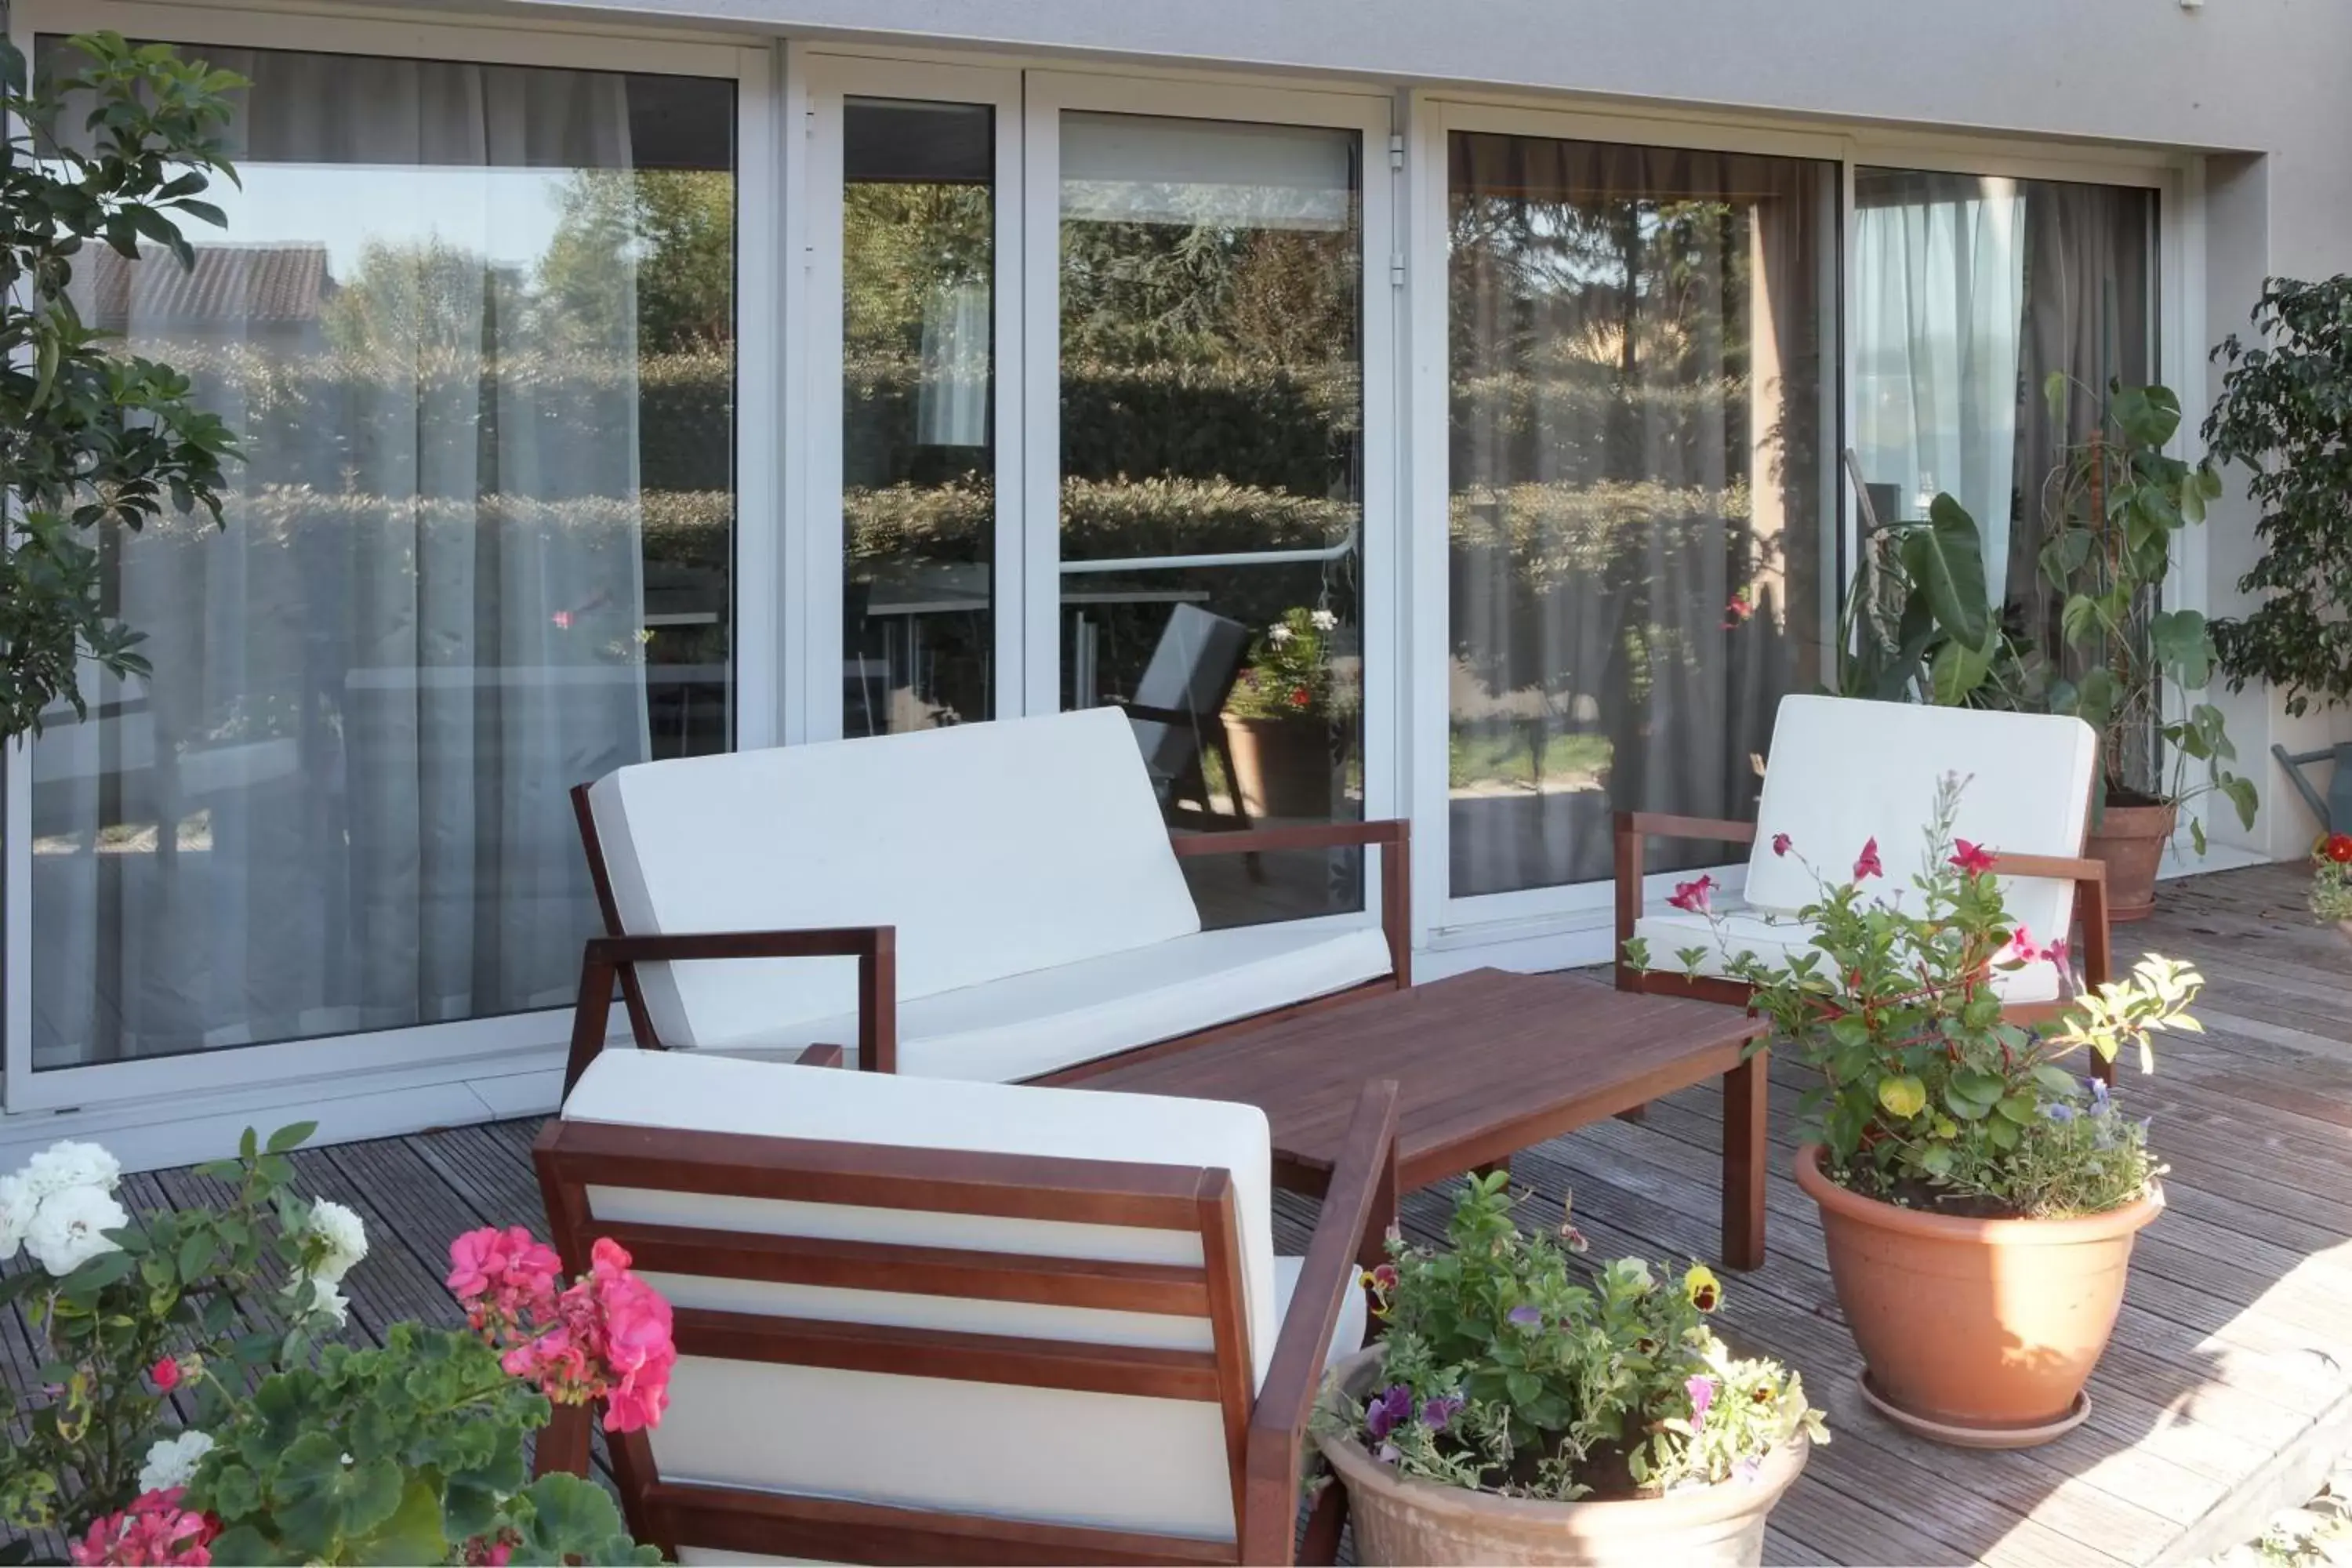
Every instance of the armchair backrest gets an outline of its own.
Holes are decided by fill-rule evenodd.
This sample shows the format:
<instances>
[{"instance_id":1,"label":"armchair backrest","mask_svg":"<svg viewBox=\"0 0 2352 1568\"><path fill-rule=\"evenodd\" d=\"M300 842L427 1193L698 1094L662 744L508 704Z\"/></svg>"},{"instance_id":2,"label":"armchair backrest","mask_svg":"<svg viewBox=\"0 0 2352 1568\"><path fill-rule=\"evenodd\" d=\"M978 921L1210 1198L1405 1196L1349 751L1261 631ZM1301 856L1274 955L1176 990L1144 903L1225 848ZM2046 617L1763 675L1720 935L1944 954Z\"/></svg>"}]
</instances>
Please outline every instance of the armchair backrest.
<instances>
[{"instance_id":1,"label":"armchair backrest","mask_svg":"<svg viewBox=\"0 0 2352 1568\"><path fill-rule=\"evenodd\" d=\"M1157 785L1180 782L1199 758L1204 731L1222 723L1221 712L1238 679L1249 646L1249 627L1190 604L1175 605L1134 691L1134 703L1148 709L1192 716L1190 729L1163 721L1136 717L1132 725L1148 769Z\"/></svg>"},{"instance_id":2,"label":"armchair backrest","mask_svg":"<svg viewBox=\"0 0 2352 1568\"><path fill-rule=\"evenodd\" d=\"M1889 889L1905 889L1928 859L1925 838L1941 777L1956 772L1969 780L1959 800L1954 833L1998 852L2074 858L2082 855L2092 789L2097 781L2097 740L2088 724L2068 717L1790 695L1779 706L1747 879L1746 900L1762 909L1791 913L1820 896L1814 873L1833 879L1845 878L1866 840L1876 837ZM2073 914L2074 884L2047 879L2003 879L2010 914L2043 939L2063 935ZM1794 853L1775 855L1773 838L1786 832Z\"/></svg>"},{"instance_id":3,"label":"armchair backrest","mask_svg":"<svg viewBox=\"0 0 2352 1568\"><path fill-rule=\"evenodd\" d=\"M855 1541L884 1561L944 1561L952 1534L1021 1542L1004 1560L1116 1560L1142 1534L1226 1546L1235 1541L1248 1408L1272 1353L1276 1328L1268 1127L1261 1111L1240 1104L896 1077L676 1053L608 1052L592 1064L534 1152L557 1248L576 1271L598 1237L612 1237L673 1305L677 1351L668 1412L651 1432L611 1436L608 1447L633 1528L675 1557L681 1546L845 1561Z\"/></svg>"},{"instance_id":4,"label":"armchair backrest","mask_svg":"<svg viewBox=\"0 0 2352 1568\"><path fill-rule=\"evenodd\" d=\"M1140 947L1199 931L1201 925L1129 721L1113 708L878 737L656 762L619 769L587 790L591 864L601 859L623 933L634 935L887 924L896 926L898 994L903 1000ZM662 1041L672 1046L726 1045L801 1020L850 1013L856 1005L855 963L844 958L640 965L645 1008Z\"/></svg>"}]
</instances>

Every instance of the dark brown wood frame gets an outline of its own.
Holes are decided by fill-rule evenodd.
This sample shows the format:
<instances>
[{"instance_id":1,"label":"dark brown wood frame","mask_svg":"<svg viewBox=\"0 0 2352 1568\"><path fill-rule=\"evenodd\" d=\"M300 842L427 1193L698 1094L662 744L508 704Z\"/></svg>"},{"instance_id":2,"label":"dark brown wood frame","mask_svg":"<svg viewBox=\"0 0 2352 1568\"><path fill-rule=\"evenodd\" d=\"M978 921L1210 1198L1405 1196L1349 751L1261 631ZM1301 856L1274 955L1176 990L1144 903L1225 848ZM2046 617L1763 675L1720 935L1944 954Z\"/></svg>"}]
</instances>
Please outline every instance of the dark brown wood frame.
<instances>
[{"instance_id":1,"label":"dark brown wood frame","mask_svg":"<svg viewBox=\"0 0 2352 1568\"><path fill-rule=\"evenodd\" d=\"M605 935L585 943L564 1088L566 1096L604 1046L616 983L634 1041L640 1049L666 1049L645 1005L636 964L651 963L826 956L854 956L858 962L857 1067L863 1070L897 1070L897 1001L894 925L630 936L624 929L585 784L570 792ZM1178 858L1372 846L1379 852L1382 929L1392 965L1390 975L1335 993L1042 1075L1032 1081L1066 1084L1148 1053L1163 1053L1281 1018L1411 986L1409 825L1401 818L1171 836L1171 847Z\"/></svg>"},{"instance_id":2,"label":"dark brown wood frame","mask_svg":"<svg viewBox=\"0 0 2352 1568\"><path fill-rule=\"evenodd\" d=\"M1653 837L1752 846L1759 831L1755 823L1619 810L1614 816L1615 947L1612 955L1617 989L1747 1006L1754 988L1737 980L1634 969L1626 961L1623 951L1643 910L1643 857L1647 840ZM2070 880L2076 886L2074 919L2082 932L2079 947L2085 985L2095 989L2112 978L2112 950L2105 864L2093 858L1996 853L1991 869L2002 875ZM2066 1009L2064 1000L2005 1006L2002 1016L2008 1022L2028 1025L2053 1020ZM2099 1062L2094 1069L2111 1080L2112 1063Z\"/></svg>"},{"instance_id":3,"label":"dark brown wood frame","mask_svg":"<svg viewBox=\"0 0 2352 1568\"><path fill-rule=\"evenodd\" d=\"M1396 1084L1381 1079L1361 1093L1263 1384L1254 1392L1234 1184L1228 1171L550 1121L532 1151L556 1247L568 1272L585 1273L594 1241L608 1237L629 1251L636 1267L664 1273L1043 1303L1207 1319L1212 1349L1181 1352L679 1308L673 1335L682 1354L1213 1402L1222 1406L1236 1533L1232 1542L905 1508L664 1479L644 1433L608 1434L608 1451L629 1530L675 1562L682 1545L833 1561L890 1563L1278 1563L1332 1561L1345 1501L1341 1488L1326 1488L1301 1546L1295 1543L1303 1446L1328 1344L1360 1266L1377 1258L1396 1211ZM1203 1262L1196 1267L1071 1259L594 1219L589 1185L1198 1232ZM590 1415L583 1406L559 1406L537 1449L536 1472L588 1473Z\"/></svg>"}]
</instances>

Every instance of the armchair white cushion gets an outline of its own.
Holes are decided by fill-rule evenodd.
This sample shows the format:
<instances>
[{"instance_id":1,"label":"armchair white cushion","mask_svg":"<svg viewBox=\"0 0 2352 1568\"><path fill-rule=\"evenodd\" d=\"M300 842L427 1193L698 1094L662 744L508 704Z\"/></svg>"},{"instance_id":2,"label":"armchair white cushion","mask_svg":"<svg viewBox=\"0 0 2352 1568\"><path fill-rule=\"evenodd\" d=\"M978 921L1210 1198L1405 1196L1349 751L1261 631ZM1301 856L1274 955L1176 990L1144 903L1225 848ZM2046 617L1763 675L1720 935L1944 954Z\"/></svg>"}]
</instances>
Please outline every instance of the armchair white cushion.
<instances>
[{"instance_id":1,"label":"armchair white cushion","mask_svg":"<svg viewBox=\"0 0 2352 1568\"><path fill-rule=\"evenodd\" d=\"M1391 973L1389 952L1377 930L1268 927L1204 934L1129 720L1113 708L875 738L652 763L620 769L592 786L588 800L624 931L635 935L869 925L895 925L901 1071L998 1080L1026 1077L1360 984ZM687 962L638 966L647 1015L662 1042L673 1047L756 1054L856 1039L856 961L845 957Z\"/></svg>"},{"instance_id":2,"label":"armchair white cushion","mask_svg":"<svg viewBox=\"0 0 2352 1568\"><path fill-rule=\"evenodd\" d=\"M1797 911L1820 897L1820 879L1845 879L1866 842L1876 839L1885 876L1872 890L1917 899L1909 883L1928 863L1927 834L1941 778L1956 773L1969 780L1959 798L1953 833L1996 852L2067 858L2081 856L2097 763L2096 733L2074 718L1791 695L1778 709L1743 897L1716 900L1725 928L1719 939L1704 918L1675 910L1645 915L1634 923L1654 969L1678 971L1680 950L1704 947L1701 973L1724 974L1734 953L1748 952L1768 963L1809 949L1814 931ZM2011 915L2043 942L2065 934L2074 918L2074 885L2053 878L2002 878L2002 889ZM2025 1004L2056 999L2060 987L2053 966L2035 964L1995 977L2004 999ZM1791 852L1775 854L1774 839L1784 833Z\"/></svg>"},{"instance_id":3,"label":"armchair white cushion","mask_svg":"<svg viewBox=\"0 0 2352 1568\"><path fill-rule=\"evenodd\" d=\"M1218 1408L1207 1403L685 1356L675 1369L670 1408L650 1440L665 1479L760 1488L917 1507L1231 1538L1233 1502ZM928 1079L682 1054L613 1051L592 1063L562 1108L564 1121L840 1142L1223 1169L1232 1175L1250 1346L1261 1383L1297 1277L1297 1259L1276 1259L1272 1247L1270 1130L1257 1108L1225 1102ZM948 1213L590 1186L587 1199L595 1220L1059 1257L1198 1266L1199 1234ZM674 1306L1134 1346L1208 1349L1207 1321L1194 1317L679 1275L647 1274ZM1360 1345L1364 1325L1360 1290L1352 1290L1330 1354Z\"/></svg>"}]
</instances>

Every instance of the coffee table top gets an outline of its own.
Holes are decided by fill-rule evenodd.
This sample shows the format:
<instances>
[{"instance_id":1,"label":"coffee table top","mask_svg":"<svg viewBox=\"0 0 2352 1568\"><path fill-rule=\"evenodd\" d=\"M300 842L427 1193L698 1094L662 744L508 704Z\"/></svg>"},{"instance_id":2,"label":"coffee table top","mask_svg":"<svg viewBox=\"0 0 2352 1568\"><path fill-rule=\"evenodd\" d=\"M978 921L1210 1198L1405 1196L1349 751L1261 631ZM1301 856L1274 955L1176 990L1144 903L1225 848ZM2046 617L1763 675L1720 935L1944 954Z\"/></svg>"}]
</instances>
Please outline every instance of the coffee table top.
<instances>
[{"instance_id":1,"label":"coffee table top","mask_svg":"<svg viewBox=\"0 0 2352 1568\"><path fill-rule=\"evenodd\" d=\"M1497 1160L1567 1129L1632 1109L1738 1066L1747 1041L1767 1026L1735 1006L1623 992L1578 975L1480 970L1286 1019L1088 1077L1087 1088L1256 1103L1269 1115L1277 1163L1293 1181L1328 1174L1365 1082L1386 1077L1399 1084L1399 1183L1406 1190Z\"/></svg>"}]
</instances>

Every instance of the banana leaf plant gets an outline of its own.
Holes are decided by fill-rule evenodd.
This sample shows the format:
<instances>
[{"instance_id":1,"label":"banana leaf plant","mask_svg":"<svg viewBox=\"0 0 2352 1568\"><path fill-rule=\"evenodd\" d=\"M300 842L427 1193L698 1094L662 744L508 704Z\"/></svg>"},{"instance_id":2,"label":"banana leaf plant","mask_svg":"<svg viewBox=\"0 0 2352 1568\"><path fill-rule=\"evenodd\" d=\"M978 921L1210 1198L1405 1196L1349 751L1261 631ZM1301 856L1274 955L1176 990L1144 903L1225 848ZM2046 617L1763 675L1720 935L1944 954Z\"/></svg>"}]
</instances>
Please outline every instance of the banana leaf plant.
<instances>
[{"instance_id":1,"label":"banana leaf plant","mask_svg":"<svg viewBox=\"0 0 2352 1568\"><path fill-rule=\"evenodd\" d=\"M1980 529L1971 515L1948 493L1935 496L1927 521L1878 523L1865 533L1853 588L1846 597L1839 643L1838 695L1888 701L1926 700L1937 705L2006 705L2019 694L2021 664L2016 647L1990 608Z\"/></svg>"},{"instance_id":2,"label":"banana leaf plant","mask_svg":"<svg viewBox=\"0 0 2352 1568\"><path fill-rule=\"evenodd\" d=\"M2221 479L2209 458L2192 463L2165 452L2181 423L2179 398L2166 386L2112 384L2088 437L2068 447L2054 477L2053 527L2040 553L2041 574L2059 601L2063 653L2044 690L2050 710L2079 716L2101 732L2107 804L2183 804L2209 792L2223 795L2251 829L2258 805L2253 783L2228 769L2236 755L2219 707L2200 699L2217 670L2217 650L2207 619L2197 610L2162 607L2177 534L2203 520L2207 502L2221 494ZM2053 416L2065 428L2075 384L2061 372L2044 385ZM2203 825L2192 816L2191 836L2200 856L2207 847Z\"/></svg>"}]
</instances>

